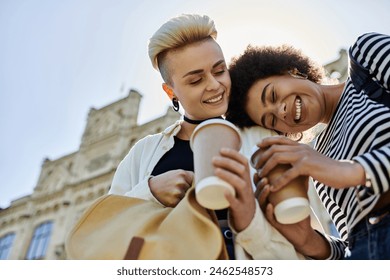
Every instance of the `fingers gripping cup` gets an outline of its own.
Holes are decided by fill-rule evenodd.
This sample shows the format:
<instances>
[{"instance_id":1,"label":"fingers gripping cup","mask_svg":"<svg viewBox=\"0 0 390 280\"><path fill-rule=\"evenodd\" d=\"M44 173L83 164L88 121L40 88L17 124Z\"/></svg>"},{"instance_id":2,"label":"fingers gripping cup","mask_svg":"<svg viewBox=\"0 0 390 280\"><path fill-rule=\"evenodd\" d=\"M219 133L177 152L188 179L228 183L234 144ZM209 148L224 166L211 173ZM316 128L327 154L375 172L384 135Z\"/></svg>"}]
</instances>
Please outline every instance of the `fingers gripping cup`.
<instances>
[{"instance_id":1,"label":"fingers gripping cup","mask_svg":"<svg viewBox=\"0 0 390 280\"><path fill-rule=\"evenodd\" d=\"M241 140L240 133L234 125L228 121L221 119L210 119L197 126L192 135L190 141L190 145L194 155L194 174L196 198L199 204L206 208L216 210L223 209L229 207L229 203L224 196L224 192L228 191L235 195L235 189L227 182L214 175L214 167L212 163L212 158L220 153L220 149L225 147L234 149L238 151L241 147Z\"/></svg>"},{"instance_id":2,"label":"fingers gripping cup","mask_svg":"<svg viewBox=\"0 0 390 280\"><path fill-rule=\"evenodd\" d=\"M306 176L299 176L292 181L277 192L270 192L268 199L274 207L274 212L276 220L280 223L285 224L291 224L296 223L306 218L310 213L310 208L307 191L308 179ZM279 164L269 172L268 179L270 183L283 174L285 171L291 167L289 164ZM251 156L251 163L252 167L257 168L258 157L265 149L259 149Z\"/></svg>"},{"instance_id":3,"label":"fingers gripping cup","mask_svg":"<svg viewBox=\"0 0 390 280\"><path fill-rule=\"evenodd\" d=\"M299 176L299 177L291 181L288 185L284 187L280 190L276 192L271 192L269 196L269 200L274 206L274 211L276 219L280 223L287 224L291 224L296 223L306 218L310 213L310 208L307 193L307 178L303 176ZM277 165L272 171L269 175L269 179L271 182L276 179L283 174L291 166L287 165Z\"/></svg>"}]
</instances>

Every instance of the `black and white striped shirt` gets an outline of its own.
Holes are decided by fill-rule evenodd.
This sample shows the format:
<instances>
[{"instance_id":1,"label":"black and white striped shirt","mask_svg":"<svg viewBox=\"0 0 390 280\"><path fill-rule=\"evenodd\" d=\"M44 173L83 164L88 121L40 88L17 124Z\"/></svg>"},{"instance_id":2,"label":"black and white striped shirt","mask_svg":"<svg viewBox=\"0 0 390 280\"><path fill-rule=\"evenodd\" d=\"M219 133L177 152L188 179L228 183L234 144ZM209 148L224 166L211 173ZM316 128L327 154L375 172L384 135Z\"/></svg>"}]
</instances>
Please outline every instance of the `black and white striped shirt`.
<instances>
[{"instance_id":1,"label":"black and white striped shirt","mask_svg":"<svg viewBox=\"0 0 390 280\"><path fill-rule=\"evenodd\" d=\"M336 189L316 181L314 183L320 198L325 206L340 234L341 239L327 236L331 244L332 252L331 259L342 259L347 242L348 234L354 226L368 214L375 205L381 194L389 190L390 174L390 108L371 100L364 92L357 92L349 77L334 114L326 129L319 135L316 145L317 151L331 158L338 160L353 160L360 163L372 180L372 187L362 186L354 186L344 189ZM359 37L351 49L352 56L373 75L374 79L390 93L390 36L376 33L368 33Z\"/></svg>"}]
</instances>

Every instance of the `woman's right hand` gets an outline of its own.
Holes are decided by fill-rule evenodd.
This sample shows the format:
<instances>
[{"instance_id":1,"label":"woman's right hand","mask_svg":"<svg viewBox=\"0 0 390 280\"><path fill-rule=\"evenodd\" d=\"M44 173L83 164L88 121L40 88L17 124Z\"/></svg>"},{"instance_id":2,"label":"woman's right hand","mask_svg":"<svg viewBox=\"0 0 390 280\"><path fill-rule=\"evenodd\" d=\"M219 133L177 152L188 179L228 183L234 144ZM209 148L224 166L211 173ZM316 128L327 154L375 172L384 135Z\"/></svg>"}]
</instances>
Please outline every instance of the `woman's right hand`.
<instances>
[{"instance_id":1,"label":"woman's right hand","mask_svg":"<svg viewBox=\"0 0 390 280\"><path fill-rule=\"evenodd\" d=\"M271 191L277 191L299 176L309 176L322 183L337 189L347 188L365 183L365 173L363 167L358 163L353 161L335 160L320 153L308 145L296 142L283 136L271 136L263 139L258 145L261 148L267 148L259 157L256 167L259 177L267 177L270 171L279 164L289 164L292 166L276 179L269 183Z\"/></svg>"},{"instance_id":2,"label":"woman's right hand","mask_svg":"<svg viewBox=\"0 0 390 280\"><path fill-rule=\"evenodd\" d=\"M267 200L270 193L270 186L267 178L261 178L256 172L253 178L256 188L255 197L256 197L260 207L269 223L275 228L293 245L296 250L304 255L317 259L324 259L328 257L330 253L329 245L322 236L315 231L311 225L311 218L310 216L299 222L294 224L282 224L277 221L274 215L274 206Z\"/></svg>"},{"instance_id":3,"label":"woman's right hand","mask_svg":"<svg viewBox=\"0 0 390 280\"><path fill-rule=\"evenodd\" d=\"M172 170L150 178L149 181L149 187L153 195L159 202L165 206L170 207L175 207L181 200L185 195L186 191L191 187L193 180L194 176L194 172L180 169Z\"/></svg>"},{"instance_id":4,"label":"woman's right hand","mask_svg":"<svg viewBox=\"0 0 390 280\"><path fill-rule=\"evenodd\" d=\"M260 178L257 172L256 172L253 177L253 181L256 187L256 189L254 195L262 211L265 213L268 202L269 204L268 198L270 191L269 187L270 187L268 180L266 177L262 178Z\"/></svg>"}]
</instances>

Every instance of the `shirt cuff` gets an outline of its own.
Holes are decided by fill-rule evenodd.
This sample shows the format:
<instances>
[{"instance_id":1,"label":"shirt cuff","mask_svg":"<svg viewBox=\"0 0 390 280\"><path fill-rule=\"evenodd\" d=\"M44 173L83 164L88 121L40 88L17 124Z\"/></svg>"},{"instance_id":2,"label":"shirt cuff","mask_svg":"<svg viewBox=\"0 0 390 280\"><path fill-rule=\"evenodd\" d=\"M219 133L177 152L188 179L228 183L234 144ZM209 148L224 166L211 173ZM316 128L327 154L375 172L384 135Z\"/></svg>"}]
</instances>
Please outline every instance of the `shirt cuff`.
<instances>
[{"instance_id":1,"label":"shirt cuff","mask_svg":"<svg viewBox=\"0 0 390 280\"><path fill-rule=\"evenodd\" d=\"M275 259L284 259L286 260L301 259L305 258L301 254L297 253L295 249L289 241L274 228L269 223L261 211L259 206L256 202L256 208L254 217L246 229L238 233L235 229L231 227L232 230L235 234L235 240L245 251L251 255L253 259L266 259L270 260Z\"/></svg>"},{"instance_id":2,"label":"shirt cuff","mask_svg":"<svg viewBox=\"0 0 390 280\"><path fill-rule=\"evenodd\" d=\"M139 198L142 199L155 202L159 204L160 205L165 206L155 198L150 189L149 184L148 182L151 177L148 177L142 181L135 187L130 191L124 194L126 195L126 196Z\"/></svg>"}]
</instances>

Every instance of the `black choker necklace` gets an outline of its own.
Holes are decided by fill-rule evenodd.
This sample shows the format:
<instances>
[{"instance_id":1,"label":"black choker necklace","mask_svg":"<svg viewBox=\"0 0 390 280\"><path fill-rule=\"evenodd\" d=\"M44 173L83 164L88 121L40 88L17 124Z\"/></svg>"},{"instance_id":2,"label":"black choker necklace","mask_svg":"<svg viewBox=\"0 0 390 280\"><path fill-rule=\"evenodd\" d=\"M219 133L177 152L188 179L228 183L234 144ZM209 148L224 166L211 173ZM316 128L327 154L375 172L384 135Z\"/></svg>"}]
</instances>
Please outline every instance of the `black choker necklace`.
<instances>
[{"instance_id":1,"label":"black choker necklace","mask_svg":"<svg viewBox=\"0 0 390 280\"><path fill-rule=\"evenodd\" d=\"M208 118L210 119L198 120L194 120L190 119L184 115L183 117L184 121L185 121L192 124L199 124L203 122L204 121L211 119L224 119L220 116L218 117Z\"/></svg>"}]
</instances>

